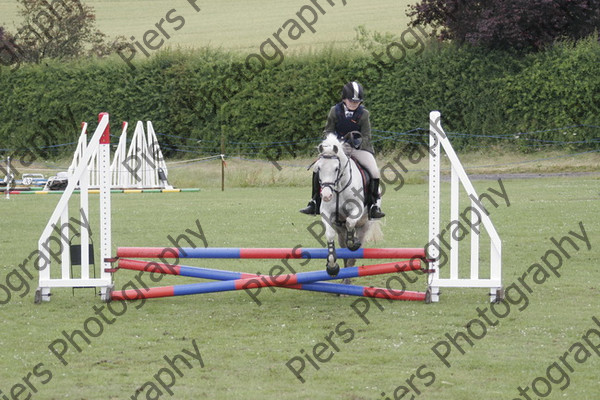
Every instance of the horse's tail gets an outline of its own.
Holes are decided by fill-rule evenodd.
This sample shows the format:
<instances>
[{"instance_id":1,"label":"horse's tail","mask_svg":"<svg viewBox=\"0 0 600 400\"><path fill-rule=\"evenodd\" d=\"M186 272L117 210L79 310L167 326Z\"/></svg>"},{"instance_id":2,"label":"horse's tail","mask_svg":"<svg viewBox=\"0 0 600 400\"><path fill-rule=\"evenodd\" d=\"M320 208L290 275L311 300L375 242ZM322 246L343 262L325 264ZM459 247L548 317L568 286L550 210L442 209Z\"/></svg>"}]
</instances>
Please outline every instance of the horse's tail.
<instances>
[{"instance_id":1,"label":"horse's tail","mask_svg":"<svg viewBox=\"0 0 600 400\"><path fill-rule=\"evenodd\" d=\"M368 220L366 224L366 228L364 238L364 242L375 242L383 240L384 235L381 227L383 223L378 219L374 220Z\"/></svg>"}]
</instances>

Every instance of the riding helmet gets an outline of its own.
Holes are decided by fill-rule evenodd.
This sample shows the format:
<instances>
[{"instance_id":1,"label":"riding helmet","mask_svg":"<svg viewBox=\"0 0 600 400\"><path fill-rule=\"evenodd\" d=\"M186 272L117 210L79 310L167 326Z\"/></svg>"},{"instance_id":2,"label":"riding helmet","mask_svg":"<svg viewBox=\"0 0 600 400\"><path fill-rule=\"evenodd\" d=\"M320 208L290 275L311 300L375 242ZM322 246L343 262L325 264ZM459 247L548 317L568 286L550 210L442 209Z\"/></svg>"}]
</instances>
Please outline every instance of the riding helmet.
<instances>
[{"instance_id":1,"label":"riding helmet","mask_svg":"<svg viewBox=\"0 0 600 400\"><path fill-rule=\"evenodd\" d=\"M353 81L348 83L343 87L342 94L342 99L349 99L353 101L363 101L363 87L357 81Z\"/></svg>"}]
</instances>

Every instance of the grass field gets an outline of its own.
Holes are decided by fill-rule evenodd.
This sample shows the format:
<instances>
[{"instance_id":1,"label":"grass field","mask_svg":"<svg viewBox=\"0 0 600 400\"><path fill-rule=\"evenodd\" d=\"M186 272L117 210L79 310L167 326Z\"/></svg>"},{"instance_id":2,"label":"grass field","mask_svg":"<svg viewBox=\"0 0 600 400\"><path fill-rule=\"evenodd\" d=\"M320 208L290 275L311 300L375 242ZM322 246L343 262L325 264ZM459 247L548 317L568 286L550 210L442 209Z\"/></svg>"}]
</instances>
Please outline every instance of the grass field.
<instances>
[{"instance_id":1,"label":"grass field","mask_svg":"<svg viewBox=\"0 0 600 400\"><path fill-rule=\"evenodd\" d=\"M274 294L265 289L259 296L260 307L243 291L161 299L139 303L111 303L116 315L89 344L76 335L70 345L65 336L86 327L95 335L100 329L90 321L104 305L88 289L56 290L51 302L37 306L32 303L37 276L13 292L10 302L0 290L1 330L0 390L5 394L22 392L20 398L60 399L108 399L159 398L158 389L168 398L185 399L389 399L399 398L434 399L462 399L519 398L518 388L535 384L538 391L548 390L537 377L546 377L547 368L556 361L565 372L563 379L558 369L550 369L551 391L547 398L596 399L599 393L598 378L599 356L591 349L577 353L571 347L594 325L593 316L600 318L598 276L600 223L597 217L600 207L599 181L597 177L504 180L510 203L491 210L491 216L503 240L505 288L554 247L550 238L559 239L583 225L592 249L576 239L579 250L566 245L570 258L565 258L559 276L550 276L527 293L527 304L513 289L508 294L512 311L470 346L460 338L464 356L455 347L448 358L450 369L430 350L449 335L466 332L471 320L478 318L478 308L488 307L486 290L446 289L439 304L381 302L382 311L372 302L364 320L356 313L366 305L355 298L279 289ZM168 235L175 237L200 223L209 246L274 247L321 246L306 230L314 220L296 212L306 199L307 187L237 187L226 190L206 189L198 193L129 195L113 195L113 246L169 246ZM59 197L49 196L16 196L0 201L2 224L0 240L0 284L6 285L7 276L35 249L37 239ZM385 194L385 238L372 247L424 246L427 233L427 184L416 183ZM191 260L185 264L266 274L279 261ZM302 384L285 365L291 358L308 354L328 336L337 344L321 354L330 360L317 363L318 371L305 359ZM170 382L165 357L194 353L196 345L204 366L187 355L191 369L180 358L171 397L155 378ZM64 366L48 349L62 339L68 348ZM134 273L120 270L116 277L117 289L133 279ZM358 284L385 286L384 276L354 280ZM305 265L291 263L298 271L323 269L316 259ZM479 192L498 187L497 181L475 181ZM191 282L189 278L166 277L158 285ZM422 276L410 289L423 290L426 284ZM20 286L14 273L9 279L13 288ZM574 370L564 367L558 357L563 357ZM474 327L473 335L481 335L481 327ZM32 272L31 262L22 267ZM597 347L600 339L590 336Z\"/></svg>"},{"instance_id":2,"label":"grass field","mask_svg":"<svg viewBox=\"0 0 600 400\"><path fill-rule=\"evenodd\" d=\"M596 152L576 153L559 150L550 150L526 153L504 149L499 148L483 148L478 151L461 153L460 158L468 173L472 175L519 174L565 174L595 172L600 171L600 155ZM227 188L266 187L306 187L310 181L310 173L305 168L312 163L313 158L279 159L276 165L266 160L240 158L235 153L226 156L225 184ZM204 189L216 189L221 187L221 163L220 158L204 161L166 160L170 183L179 188L198 187ZM13 164L19 173L41 173L47 177L53 175L58 171L66 171L72 160L67 159L42 162L37 162L25 168L17 162ZM408 171L403 178L410 183L422 183L426 181L428 168L427 159L415 164L406 163ZM377 158L380 169L390 163L394 166L396 154L378 154ZM446 173L450 170L446 159L442 159L443 172ZM389 182L395 178L388 168L385 176Z\"/></svg>"},{"instance_id":3,"label":"grass field","mask_svg":"<svg viewBox=\"0 0 600 400\"><path fill-rule=\"evenodd\" d=\"M133 36L139 40L145 32L153 28L172 9L176 10L169 19L184 18L184 24L176 31L170 27L180 26L180 22L165 23L164 28L170 37L163 46L194 48L208 46L250 52L258 50L260 44L280 28L287 20L300 18L296 15L304 5L313 4L307 0L282 1L270 0L224 0L217 2L197 1L201 10L197 13L187 0L170 1L114 0L84 1L96 10L98 28L109 36L123 35L127 38ZM295 41L289 41L289 49L285 52L317 50L327 46L350 46L356 35L353 28L363 24L367 29L400 34L407 26L406 7L413 2L407 0L335 1L333 7L326 0L321 0L317 2L326 14L319 13L313 25L314 33L304 26L306 32ZM16 1L0 1L0 24L9 27L11 31L20 19L17 14ZM304 9L303 14L309 22L314 18L309 9Z\"/></svg>"}]
</instances>

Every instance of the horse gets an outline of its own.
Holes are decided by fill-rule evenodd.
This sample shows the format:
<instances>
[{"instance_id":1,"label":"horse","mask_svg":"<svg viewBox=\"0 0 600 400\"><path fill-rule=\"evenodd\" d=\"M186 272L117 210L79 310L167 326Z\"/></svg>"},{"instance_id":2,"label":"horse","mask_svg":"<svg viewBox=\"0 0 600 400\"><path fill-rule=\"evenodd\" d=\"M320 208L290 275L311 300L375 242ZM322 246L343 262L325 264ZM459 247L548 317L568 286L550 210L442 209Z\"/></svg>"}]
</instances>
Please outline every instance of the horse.
<instances>
[{"instance_id":1,"label":"horse","mask_svg":"<svg viewBox=\"0 0 600 400\"><path fill-rule=\"evenodd\" d=\"M356 162L346 154L352 151L349 145L339 140L335 134L329 134L318 147L319 157L313 167L319 176L321 201L320 214L324 225L328 251L326 269L327 273L331 276L336 276L339 272L335 247L335 237L337 233L340 248L346 247L353 251L359 249L376 223L368 219L368 212L364 204L365 197L362 177ZM356 260L354 259L344 259L344 267L354 266Z\"/></svg>"}]
</instances>

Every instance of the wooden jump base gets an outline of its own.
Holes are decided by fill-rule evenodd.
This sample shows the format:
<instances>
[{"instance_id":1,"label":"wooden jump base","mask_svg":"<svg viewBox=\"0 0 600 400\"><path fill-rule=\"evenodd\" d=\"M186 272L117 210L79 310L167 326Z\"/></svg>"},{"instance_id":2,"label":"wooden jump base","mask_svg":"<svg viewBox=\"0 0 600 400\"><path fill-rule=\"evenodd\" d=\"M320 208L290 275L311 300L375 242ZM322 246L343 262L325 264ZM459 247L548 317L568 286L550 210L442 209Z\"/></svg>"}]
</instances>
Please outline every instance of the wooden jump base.
<instances>
[{"instance_id":1,"label":"wooden jump base","mask_svg":"<svg viewBox=\"0 0 600 400\"><path fill-rule=\"evenodd\" d=\"M337 276L333 277L328 275L324 270L274 276L262 276L237 272L177 265L170 265L153 262L134 260L118 259L118 268L217 280L222 282L213 282L150 288L141 290L137 289L116 291L111 291L110 296L112 300L133 300L186 295L227 291L253 289L274 286L300 290L305 290L368 297L383 298L393 300L426 301L426 292L416 292L321 282L322 281L393 273L405 271L421 270L421 260L414 260L355 267L342 268Z\"/></svg>"},{"instance_id":2,"label":"wooden jump base","mask_svg":"<svg viewBox=\"0 0 600 400\"><path fill-rule=\"evenodd\" d=\"M8 191L12 194L15 192L23 192L38 191L42 191L44 187L22 187L16 186L18 187L11 187ZM6 187L0 187L0 192L7 192Z\"/></svg>"},{"instance_id":3,"label":"wooden jump base","mask_svg":"<svg viewBox=\"0 0 600 400\"><path fill-rule=\"evenodd\" d=\"M110 192L112 194L126 194L149 193L173 193L194 192L198 192L201 190L198 188L182 188L180 189L111 189ZM44 195L51 194L62 195L65 191L55 190L57 191L48 190L44 191L39 189L15 189L9 191L9 194L27 194ZM97 189L88 189L86 193L93 194L99 194L101 190ZM82 192L79 190L74 190L73 193L78 194ZM5 191L0 189L0 193Z\"/></svg>"}]
</instances>

